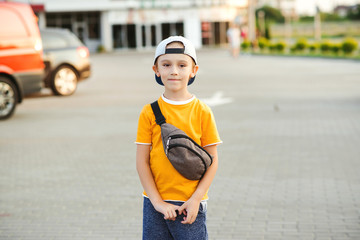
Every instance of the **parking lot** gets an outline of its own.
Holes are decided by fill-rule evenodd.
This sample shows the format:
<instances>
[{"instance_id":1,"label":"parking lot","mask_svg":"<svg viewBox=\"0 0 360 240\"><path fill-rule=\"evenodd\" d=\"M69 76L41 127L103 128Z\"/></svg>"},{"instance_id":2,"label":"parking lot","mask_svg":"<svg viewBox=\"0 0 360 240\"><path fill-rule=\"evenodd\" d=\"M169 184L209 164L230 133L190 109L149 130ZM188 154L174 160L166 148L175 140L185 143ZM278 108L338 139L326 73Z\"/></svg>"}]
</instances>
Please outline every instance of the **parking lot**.
<instances>
[{"instance_id":1,"label":"parking lot","mask_svg":"<svg viewBox=\"0 0 360 240\"><path fill-rule=\"evenodd\" d=\"M219 170L209 193L208 224L210 239L279 240L356 240L360 239L360 61L241 55L239 59L232 59L225 49L206 49L197 52L200 69L195 83L189 87L192 93L211 104L223 143L219 148ZM138 117L142 106L158 98L162 92L162 87L156 84L152 70L153 52L119 52L91 55L93 71L91 78L80 83L75 94L69 97L56 97L46 91L28 98L19 106L11 119L0 122L0 239L32 239L36 240L65 239L141 239L142 217L142 189L135 167L135 140Z\"/></svg>"}]
</instances>

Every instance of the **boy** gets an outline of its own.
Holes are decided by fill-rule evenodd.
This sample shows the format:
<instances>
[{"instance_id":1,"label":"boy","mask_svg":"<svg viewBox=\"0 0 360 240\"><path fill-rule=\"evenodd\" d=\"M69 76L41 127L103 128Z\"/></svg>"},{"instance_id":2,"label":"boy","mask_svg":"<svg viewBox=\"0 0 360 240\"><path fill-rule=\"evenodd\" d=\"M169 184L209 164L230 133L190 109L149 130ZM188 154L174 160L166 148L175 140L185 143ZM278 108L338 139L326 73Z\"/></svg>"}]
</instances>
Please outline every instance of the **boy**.
<instances>
[{"instance_id":1,"label":"boy","mask_svg":"<svg viewBox=\"0 0 360 240\"><path fill-rule=\"evenodd\" d=\"M150 104L145 105L140 115L139 119L136 143L137 144L136 163L138 174L144 190L143 223L143 239L161 240L166 239L177 239L181 240L192 239L208 239L206 224L206 208L207 192L218 168L217 145L221 143L213 115L209 107L204 104L189 92L187 86L194 81L198 68L195 49L191 42L183 37L173 36L162 41L156 49L153 68L157 82L165 88L163 95L158 100L159 106L167 122L179 128L209 152L213 157L213 162L201 180L196 181L187 179L177 172L165 155L161 139L161 131L160 126L156 124L154 115Z\"/></svg>"}]
</instances>

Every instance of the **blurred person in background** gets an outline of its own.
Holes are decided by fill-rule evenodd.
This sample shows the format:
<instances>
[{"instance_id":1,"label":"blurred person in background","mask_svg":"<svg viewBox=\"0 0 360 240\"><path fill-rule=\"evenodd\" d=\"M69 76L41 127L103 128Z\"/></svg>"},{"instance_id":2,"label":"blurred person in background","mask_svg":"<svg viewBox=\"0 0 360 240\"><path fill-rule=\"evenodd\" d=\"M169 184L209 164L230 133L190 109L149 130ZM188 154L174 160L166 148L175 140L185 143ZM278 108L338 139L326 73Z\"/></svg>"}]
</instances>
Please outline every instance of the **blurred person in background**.
<instances>
[{"instance_id":1,"label":"blurred person in background","mask_svg":"<svg viewBox=\"0 0 360 240\"><path fill-rule=\"evenodd\" d=\"M233 23L231 23L229 28L227 31L227 36L230 48L231 55L235 58L237 58L238 57L240 52L241 36L241 32L237 24Z\"/></svg>"}]
</instances>

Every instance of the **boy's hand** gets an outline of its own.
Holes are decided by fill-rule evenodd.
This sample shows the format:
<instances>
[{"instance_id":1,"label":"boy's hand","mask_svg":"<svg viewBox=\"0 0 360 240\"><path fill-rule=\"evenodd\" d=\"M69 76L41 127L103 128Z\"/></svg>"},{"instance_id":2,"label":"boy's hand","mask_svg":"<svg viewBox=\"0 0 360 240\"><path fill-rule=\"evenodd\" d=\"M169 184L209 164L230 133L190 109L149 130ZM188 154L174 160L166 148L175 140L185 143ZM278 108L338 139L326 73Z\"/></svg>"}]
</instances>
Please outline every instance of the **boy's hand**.
<instances>
[{"instance_id":1,"label":"boy's hand","mask_svg":"<svg viewBox=\"0 0 360 240\"><path fill-rule=\"evenodd\" d=\"M159 202L160 203L154 204L154 206L155 210L163 214L165 220L170 220L175 221L175 220L177 216L176 210L178 210L179 206L174 205L163 201Z\"/></svg>"},{"instance_id":2,"label":"boy's hand","mask_svg":"<svg viewBox=\"0 0 360 240\"><path fill-rule=\"evenodd\" d=\"M185 216L183 219L182 224L192 224L196 219L198 214L200 203L199 201L194 200L190 198L188 201L187 201L178 209L179 213L180 214L184 214Z\"/></svg>"}]
</instances>

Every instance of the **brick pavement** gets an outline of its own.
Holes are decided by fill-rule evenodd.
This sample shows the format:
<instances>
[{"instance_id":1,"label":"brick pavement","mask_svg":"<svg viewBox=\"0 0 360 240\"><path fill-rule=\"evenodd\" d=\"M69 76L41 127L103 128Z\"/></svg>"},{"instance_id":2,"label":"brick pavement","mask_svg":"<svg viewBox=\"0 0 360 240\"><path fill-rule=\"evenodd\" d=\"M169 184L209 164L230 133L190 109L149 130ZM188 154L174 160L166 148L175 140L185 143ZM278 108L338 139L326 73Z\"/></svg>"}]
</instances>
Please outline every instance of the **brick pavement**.
<instances>
[{"instance_id":1,"label":"brick pavement","mask_svg":"<svg viewBox=\"0 0 360 240\"><path fill-rule=\"evenodd\" d=\"M200 98L210 97L217 90L223 91L225 96L233 98L234 102L213 108L224 144L219 148L220 168L210 192L208 223L210 239L323 240L350 240L360 239L360 179L359 175L360 137L360 73L359 62L320 59L243 56L237 60L232 60L224 50L204 50L199 52L200 70L196 84L190 89ZM141 78L152 77L150 65L152 53L127 53L93 55L94 74L92 79L79 85L78 93L68 99L49 96L30 98L20 105L13 119L0 123L0 162L0 239L113 239L141 239L141 188L135 169L135 147L133 143L138 114L143 104L149 102L160 94L161 89L154 87L154 82L136 83ZM126 71L118 74L120 66L126 66ZM145 71L135 71L142 67Z\"/></svg>"}]
</instances>

